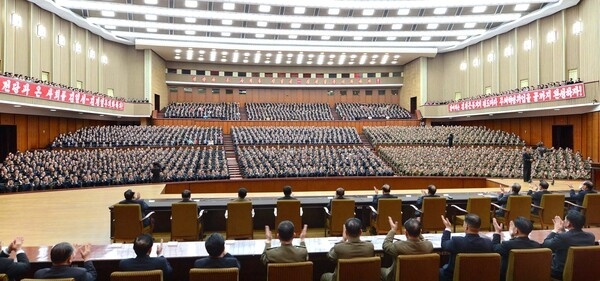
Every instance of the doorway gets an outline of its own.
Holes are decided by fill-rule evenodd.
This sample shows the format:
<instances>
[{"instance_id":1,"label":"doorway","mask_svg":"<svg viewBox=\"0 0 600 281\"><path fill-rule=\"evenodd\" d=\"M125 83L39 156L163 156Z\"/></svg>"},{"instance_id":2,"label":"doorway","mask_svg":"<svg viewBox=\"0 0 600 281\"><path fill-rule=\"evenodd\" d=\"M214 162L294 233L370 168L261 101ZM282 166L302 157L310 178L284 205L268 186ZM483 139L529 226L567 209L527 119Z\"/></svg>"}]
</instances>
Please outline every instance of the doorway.
<instances>
[{"instance_id":1,"label":"doorway","mask_svg":"<svg viewBox=\"0 0 600 281\"><path fill-rule=\"evenodd\" d=\"M568 148L573 149L573 125L552 125L552 147L557 148L564 148L562 149Z\"/></svg>"},{"instance_id":2,"label":"doorway","mask_svg":"<svg viewBox=\"0 0 600 281\"><path fill-rule=\"evenodd\" d=\"M4 162L4 160L9 153L15 153L17 150L17 130L16 125L0 125L0 161Z\"/></svg>"},{"instance_id":3,"label":"doorway","mask_svg":"<svg viewBox=\"0 0 600 281\"><path fill-rule=\"evenodd\" d=\"M154 94L154 110L157 110L155 111L160 112L161 108L160 107L160 95L158 94Z\"/></svg>"},{"instance_id":4,"label":"doorway","mask_svg":"<svg viewBox=\"0 0 600 281\"><path fill-rule=\"evenodd\" d=\"M410 112L411 114L415 114L417 107L417 97L411 97L410 100Z\"/></svg>"}]
</instances>

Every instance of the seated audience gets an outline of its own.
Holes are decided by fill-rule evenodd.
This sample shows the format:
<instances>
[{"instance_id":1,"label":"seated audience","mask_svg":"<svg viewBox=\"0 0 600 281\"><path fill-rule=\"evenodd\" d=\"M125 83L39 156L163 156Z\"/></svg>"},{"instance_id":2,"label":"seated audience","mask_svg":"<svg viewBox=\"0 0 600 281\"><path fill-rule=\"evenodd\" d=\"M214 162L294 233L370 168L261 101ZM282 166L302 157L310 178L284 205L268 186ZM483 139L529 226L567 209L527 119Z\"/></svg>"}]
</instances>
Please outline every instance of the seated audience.
<instances>
[{"instance_id":1,"label":"seated audience","mask_svg":"<svg viewBox=\"0 0 600 281\"><path fill-rule=\"evenodd\" d=\"M231 120L240 120L240 116L239 103L235 102L231 103L210 103L178 102L176 103L170 103L164 110L164 118L199 118L208 119Z\"/></svg>"},{"instance_id":2,"label":"seated audience","mask_svg":"<svg viewBox=\"0 0 600 281\"><path fill-rule=\"evenodd\" d=\"M168 260L162 256L163 245L163 241L157 246L156 253L157 257L149 257L152 251L153 241L153 237L148 234L141 234L134 240L133 247L136 257L134 258L126 259L119 261L119 270L124 271L137 271L156 270L158 269L163 271L163 280L170 281L173 270Z\"/></svg>"},{"instance_id":3,"label":"seated audience","mask_svg":"<svg viewBox=\"0 0 600 281\"><path fill-rule=\"evenodd\" d=\"M232 127L231 134L234 144L238 145L242 144L255 144L259 145L266 144L352 144L361 143L359 135L354 127L316 127L312 126L308 127L269 127L259 126L257 127Z\"/></svg>"},{"instance_id":4,"label":"seated audience","mask_svg":"<svg viewBox=\"0 0 600 281\"><path fill-rule=\"evenodd\" d=\"M0 252L0 273L3 273L7 275L9 281L18 280L27 273L30 267L29 259L21 247L23 242L23 237L16 237L9 245ZM10 256L11 252L15 252L16 260L13 260Z\"/></svg>"},{"instance_id":5,"label":"seated audience","mask_svg":"<svg viewBox=\"0 0 600 281\"><path fill-rule=\"evenodd\" d=\"M500 242L503 228L503 224L498 224L496 218L493 218L493 224L495 232L492 239L493 247L493 251L500 254L502 258L501 265L501 270L500 281L504 281L506 276L510 251L513 249L522 249L539 248L541 245L537 242L529 239L529 235L533 229L533 225L530 220L522 216L518 216L514 220L509 222L509 233L512 239Z\"/></svg>"},{"instance_id":6,"label":"seated audience","mask_svg":"<svg viewBox=\"0 0 600 281\"><path fill-rule=\"evenodd\" d=\"M308 260L308 254L305 243L305 239L307 231L307 225L304 226L299 236L300 238L300 242L299 246L293 245L293 240L296 235L293 223L286 220L279 223L277 232L277 236L280 242L280 247L271 247L272 235L271 231L268 225L265 226L265 233L266 241L264 250L261 256L261 261L266 265L269 263L283 263L300 262Z\"/></svg>"},{"instance_id":7,"label":"seated audience","mask_svg":"<svg viewBox=\"0 0 600 281\"><path fill-rule=\"evenodd\" d=\"M233 267L240 268L240 264L238 260L230 254L226 252L225 247L225 241L222 235L218 233L213 233L206 239L205 244L206 251L208 252L209 256L204 258L197 259L194 263L194 268L228 268Z\"/></svg>"},{"instance_id":8,"label":"seated audience","mask_svg":"<svg viewBox=\"0 0 600 281\"><path fill-rule=\"evenodd\" d=\"M248 120L316 120L314 121L323 120L334 120L329 105L322 103L246 103L246 110L248 114Z\"/></svg>"},{"instance_id":9,"label":"seated audience","mask_svg":"<svg viewBox=\"0 0 600 281\"><path fill-rule=\"evenodd\" d=\"M342 119L343 120L379 119L409 119L412 117L409 111L397 104L384 104L378 103L374 104L356 103L335 103L335 109Z\"/></svg>"},{"instance_id":10,"label":"seated audience","mask_svg":"<svg viewBox=\"0 0 600 281\"><path fill-rule=\"evenodd\" d=\"M76 250L70 243L62 242L53 246L50 253L52 265L51 268L40 269L35 272L34 278L41 279L74 278L75 281L94 281L97 277L97 272L92 262L89 258L91 251L91 246L90 244L80 247ZM72 266L72 262L76 255L80 255L83 260L84 268Z\"/></svg>"}]
</instances>

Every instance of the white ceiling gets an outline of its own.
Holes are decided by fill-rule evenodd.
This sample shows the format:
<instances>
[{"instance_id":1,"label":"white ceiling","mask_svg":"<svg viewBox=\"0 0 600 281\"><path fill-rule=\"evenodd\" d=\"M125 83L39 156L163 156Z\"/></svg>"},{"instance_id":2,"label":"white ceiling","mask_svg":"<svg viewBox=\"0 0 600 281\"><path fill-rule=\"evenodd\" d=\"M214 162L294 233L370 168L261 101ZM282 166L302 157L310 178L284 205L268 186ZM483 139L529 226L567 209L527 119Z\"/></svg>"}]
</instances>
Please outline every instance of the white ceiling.
<instances>
[{"instance_id":1,"label":"white ceiling","mask_svg":"<svg viewBox=\"0 0 600 281\"><path fill-rule=\"evenodd\" d=\"M134 45L139 49L152 49L167 61L182 61L223 64L298 66L383 66L402 65L419 57L432 57L439 53L460 49L577 4L580 0L460 0L420 0L400 1L378 0L349 1L333 0L315 0L297 1L301 6L292 1L258 0L217 0L213 1L191 0L28 0L107 39L125 44ZM522 4L524 9L518 9Z\"/></svg>"}]
</instances>

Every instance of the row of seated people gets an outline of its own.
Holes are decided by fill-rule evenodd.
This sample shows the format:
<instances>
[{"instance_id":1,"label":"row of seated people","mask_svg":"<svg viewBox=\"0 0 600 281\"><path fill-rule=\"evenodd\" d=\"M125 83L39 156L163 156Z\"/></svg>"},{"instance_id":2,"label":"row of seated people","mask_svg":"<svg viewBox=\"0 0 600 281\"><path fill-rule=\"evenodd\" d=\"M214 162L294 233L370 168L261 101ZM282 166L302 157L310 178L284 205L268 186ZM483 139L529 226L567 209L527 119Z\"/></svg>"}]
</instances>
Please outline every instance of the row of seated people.
<instances>
[{"instance_id":1,"label":"row of seated people","mask_svg":"<svg viewBox=\"0 0 600 281\"><path fill-rule=\"evenodd\" d=\"M231 127L231 136L235 145L289 144L353 144L362 143L355 127L316 127L312 126L300 127L293 127L287 126L283 127L259 126L257 127Z\"/></svg>"},{"instance_id":2,"label":"row of seated people","mask_svg":"<svg viewBox=\"0 0 600 281\"><path fill-rule=\"evenodd\" d=\"M530 148L482 147L474 147L412 146L414 147L381 147L378 154L393 167L397 175L408 176L465 176L511 178L523 178L523 164L522 155L526 152L533 156L532 166L537 167L532 172L532 176L538 178L569 179L582 179L589 178L591 170L591 159L584 160L579 153L574 153L570 150L557 149L546 152L542 158ZM573 159L567 163L566 159ZM536 165L543 162L543 165ZM543 177L548 175L552 177ZM553 159L548 161L545 159Z\"/></svg>"},{"instance_id":3,"label":"row of seated people","mask_svg":"<svg viewBox=\"0 0 600 281\"><path fill-rule=\"evenodd\" d=\"M569 249L574 246L594 246L596 242L594 234L583 230L585 216L576 211L570 211L563 219L557 216L554 221L553 231L548 234L542 243L532 240L528 237L533 228L532 222L522 217L518 217L509 222L510 239L503 238L503 226L494 221L494 232L492 238L480 235L481 219L475 214L466 214L464 225L464 234L453 235L451 231L451 221L442 215L441 219L445 227L441 239L441 250L448 253L450 259L440 268L440 257L435 254L431 267L425 266L428 270L411 274L398 269L404 260L397 258L406 255L425 255L434 252L433 243L422 236L421 222L414 218L409 219L403 224L405 240L394 238L401 225L389 218L390 231L386 235L382 245L383 252L392 257L394 263L389 267L380 268L381 262L378 257L373 259L374 264L366 263L362 267L351 271L363 278L372 278L384 281L399 280L399 276L426 276L441 280L456 280L457 275L473 265L464 264L460 254L475 254L496 253L497 255L476 255L471 258L486 258L487 265L479 261L478 265L487 267L466 272L483 274L485 271L489 276L480 276L481 280L512 280L514 272L508 271L512 250L540 249L547 248L548 250L537 251L545 264L540 264L540 260L530 260L529 264L547 269L534 271L539 280L550 280L550 277L562 280L565 275L572 274L565 267L568 261ZM50 251L52 267L40 269L33 274L35 278L74 278L78 281L93 281L97 279L98 274L91 258L91 244L76 248L67 242L62 242L53 246ZM278 263L296 263L308 261L309 257L306 240L307 228L305 224L299 235L300 244L294 244L295 226L291 221L282 221L277 227L277 237L280 246L272 247L273 235L269 227L265 227L265 245L260 260L267 266ZM168 259L163 256L163 240L156 248L156 257L151 256L153 248L153 237L148 234L139 234L132 243L136 257L126 258L119 262L119 271L138 271L159 270L164 280L169 281L173 280L173 268ZM351 259L375 257L375 245L370 241L361 240L362 222L356 218L349 218L344 223L342 238L327 252L327 257L335 264ZM209 257L199 257L194 263L194 268L242 268L237 258L226 251L224 238L218 233L212 233L203 244ZM11 279L18 279L27 274L30 267L29 260L22 249L23 237L17 237L1 253L0 273L7 273ZM338 266L333 272L327 272L321 275L320 281L329 281L338 280L344 269ZM75 255L83 260L83 268L71 265ZM9 256L13 251L17 257L15 262ZM598 252L599 247L586 248ZM370 276L366 276L359 271L367 271ZM520 274L527 274L521 270Z\"/></svg>"},{"instance_id":4,"label":"row of seated people","mask_svg":"<svg viewBox=\"0 0 600 281\"><path fill-rule=\"evenodd\" d=\"M520 139L518 135L499 130L494 130L481 126L428 126L424 127L410 126L364 126L363 131L367 138L373 145L390 144L418 144L441 145L525 145L524 141Z\"/></svg>"},{"instance_id":5,"label":"row of seated people","mask_svg":"<svg viewBox=\"0 0 600 281\"><path fill-rule=\"evenodd\" d=\"M368 147L360 146L335 147L325 146L281 147L257 146L238 147L236 152L238 157L238 162L243 176L247 178L305 177L346 176L390 176L394 174L391 168L383 161Z\"/></svg>"},{"instance_id":6,"label":"row of seated people","mask_svg":"<svg viewBox=\"0 0 600 281\"><path fill-rule=\"evenodd\" d=\"M32 190L74 187L81 187L146 183L150 182L225 179L229 179L229 173L226 162L225 151L216 147L183 147L177 148L164 148L91 149L75 150L36 150L9 154L0 166L0 182L4 187L5 191L19 191L29 189L29 183ZM157 161L161 169L153 173L152 167ZM6 190L6 185L12 180L11 188Z\"/></svg>"},{"instance_id":7,"label":"row of seated people","mask_svg":"<svg viewBox=\"0 0 600 281\"><path fill-rule=\"evenodd\" d=\"M335 103L335 109L342 120L350 120L373 119L408 119L412 118L410 112L406 109L397 104L385 104L379 103L375 104L355 103Z\"/></svg>"},{"instance_id":8,"label":"row of seated people","mask_svg":"<svg viewBox=\"0 0 600 281\"><path fill-rule=\"evenodd\" d=\"M230 103L221 102L223 103L204 103L182 102L176 102L168 105L164 110L164 118L200 118L209 119L232 120L240 120L240 108L239 103L235 102Z\"/></svg>"},{"instance_id":9,"label":"row of seated people","mask_svg":"<svg viewBox=\"0 0 600 281\"><path fill-rule=\"evenodd\" d=\"M552 82L536 85L538 86L529 86L525 87L517 88L496 93L485 94L481 94L476 96L470 97L465 97L460 99L454 100L432 101L428 101L423 105L439 105L450 104L454 102L460 101L473 100L491 97L496 96L501 96L531 91L556 88L561 86L574 84L578 83L582 83L581 79L574 80L571 78L567 80Z\"/></svg>"},{"instance_id":10,"label":"row of seated people","mask_svg":"<svg viewBox=\"0 0 600 281\"><path fill-rule=\"evenodd\" d=\"M20 74L16 74L8 72L4 72L0 74L0 75L8 78L17 79L29 82L60 88L71 91L76 91L84 93L93 95L99 97L107 98L125 102L136 103L149 103L149 99L132 98L118 97L110 96L106 94L98 92L94 92L89 90L81 89L74 87L62 84L49 81L44 81L38 78L28 76Z\"/></svg>"},{"instance_id":11,"label":"row of seated people","mask_svg":"<svg viewBox=\"0 0 600 281\"><path fill-rule=\"evenodd\" d=\"M331 110L328 104L324 103L246 103L246 109L249 120L312 120L316 121L329 120L334 120Z\"/></svg>"},{"instance_id":12,"label":"row of seated people","mask_svg":"<svg viewBox=\"0 0 600 281\"><path fill-rule=\"evenodd\" d=\"M66 147L64 148L109 147L138 146L174 146L197 145L206 145L210 144L219 145L223 144L223 131L221 127L176 126L125 126L112 125L108 126L100 126L84 127L72 133L61 134L54 139L49 147L56 148Z\"/></svg>"}]
</instances>

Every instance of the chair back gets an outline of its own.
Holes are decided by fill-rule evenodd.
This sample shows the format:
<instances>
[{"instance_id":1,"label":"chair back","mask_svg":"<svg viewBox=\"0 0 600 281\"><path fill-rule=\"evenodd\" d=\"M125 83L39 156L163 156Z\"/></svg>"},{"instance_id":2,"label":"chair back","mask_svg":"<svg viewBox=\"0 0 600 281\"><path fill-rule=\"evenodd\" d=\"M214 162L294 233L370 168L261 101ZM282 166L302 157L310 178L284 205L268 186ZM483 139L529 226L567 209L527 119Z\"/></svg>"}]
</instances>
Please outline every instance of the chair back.
<instances>
[{"instance_id":1,"label":"chair back","mask_svg":"<svg viewBox=\"0 0 600 281\"><path fill-rule=\"evenodd\" d=\"M552 221L555 216L564 217L564 208L565 194L544 194L541 199L540 205L543 209L539 213L539 217L542 225L545 226L552 225L554 221Z\"/></svg>"},{"instance_id":2,"label":"chair back","mask_svg":"<svg viewBox=\"0 0 600 281\"><path fill-rule=\"evenodd\" d=\"M172 204L171 209L172 214L171 217L171 240L176 241L192 241L199 240L200 230L201 227L198 221L198 205L194 202L178 202Z\"/></svg>"},{"instance_id":3,"label":"chair back","mask_svg":"<svg viewBox=\"0 0 600 281\"><path fill-rule=\"evenodd\" d=\"M533 249L514 249L510 250L506 275L506 281L527 281L532 280L547 281L551 280L552 251L548 248L535 248Z\"/></svg>"},{"instance_id":4,"label":"chair back","mask_svg":"<svg viewBox=\"0 0 600 281\"><path fill-rule=\"evenodd\" d=\"M233 201L227 203L228 218L226 224L226 239L253 239L253 229L252 206L252 201Z\"/></svg>"},{"instance_id":5,"label":"chair back","mask_svg":"<svg viewBox=\"0 0 600 281\"><path fill-rule=\"evenodd\" d=\"M275 219L275 223L274 227L277 228L280 222L286 220L291 221L296 229L302 229L303 225L302 224L302 218L300 212L301 204L299 200L277 200L277 215Z\"/></svg>"},{"instance_id":6,"label":"chair back","mask_svg":"<svg viewBox=\"0 0 600 281\"><path fill-rule=\"evenodd\" d=\"M446 197L425 197L422 204L421 217L422 229L424 232L429 231L442 231L446 228L441 218L441 214L445 216L446 210Z\"/></svg>"},{"instance_id":7,"label":"chair back","mask_svg":"<svg viewBox=\"0 0 600 281\"><path fill-rule=\"evenodd\" d=\"M231 268L191 268L189 272L189 281L239 281L239 269L235 267Z\"/></svg>"},{"instance_id":8,"label":"chair back","mask_svg":"<svg viewBox=\"0 0 600 281\"><path fill-rule=\"evenodd\" d=\"M0 273L0 281L8 281L8 276L6 274Z\"/></svg>"},{"instance_id":9,"label":"chair back","mask_svg":"<svg viewBox=\"0 0 600 281\"><path fill-rule=\"evenodd\" d=\"M436 253L431 253L429 254L405 255L398 255L396 262L396 274L395 281L411 281L415 280L426 281L439 281L440 256Z\"/></svg>"},{"instance_id":10,"label":"chair back","mask_svg":"<svg viewBox=\"0 0 600 281\"><path fill-rule=\"evenodd\" d=\"M585 220L586 220L585 226L597 225L596 226L600 225L600 193L589 193L584 196L583 206L587 209L584 209Z\"/></svg>"},{"instance_id":11,"label":"chair back","mask_svg":"<svg viewBox=\"0 0 600 281\"><path fill-rule=\"evenodd\" d=\"M113 242L132 242L138 236L143 233L143 224L140 205L136 204L115 204L113 207L113 221L114 227Z\"/></svg>"},{"instance_id":12,"label":"chair back","mask_svg":"<svg viewBox=\"0 0 600 281\"><path fill-rule=\"evenodd\" d=\"M333 199L331 207L331 216L329 224L329 234L333 236L341 236L343 232L343 225L348 218L353 218L355 210L355 201L351 199Z\"/></svg>"},{"instance_id":13,"label":"chair back","mask_svg":"<svg viewBox=\"0 0 600 281\"><path fill-rule=\"evenodd\" d=\"M364 281L379 281L381 273L380 268L381 261L380 257L366 257L363 258L339 259L338 262L336 271L337 277L337 281L359 280Z\"/></svg>"},{"instance_id":14,"label":"chair back","mask_svg":"<svg viewBox=\"0 0 600 281\"><path fill-rule=\"evenodd\" d=\"M387 234L390 229L389 221L388 220L388 216L392 218L394 222L395 221L402 222L402 200L399 198L379 198L378 203L377 217L375 220L375 226L377 234ZM402 225L403 224L399 223L397 233L400 234L402 233Z\"/></svg>"},{"instance_id":15,"label":"chair back","mask_svg":"<svg viewBox=\"0 0 600 281\"><path fill-rule=\"evenodd\" d=\"M501 256L496 253L459 253L456 257L454 271L453 281L469 281L492 280L498 280L500 273Z\"/></svg>"},{"instance_id":16,"label":"chair back","mask_svg":"<svg viewBox=\"0 0 600 281\"><path fill-rule=\"evenodd\" d=\"M596 262L600 260L600 246L573 246L569 248L563 273L563 281L567 281L590 280L593 276L595 281L600 275L600 266L594 265L596 260Z\"/></svg>"},{"instance_id":17,"label":"chair back","mask_svg":"<svg viewBox=\"0 0 600 281\"><path fill-rule=\"evenodd\" d=\"M269 263L267 266L267 281L312 281L313 277L313 265L312 261L304 261L306 262L282 263Z\"/></svg>"},{"instance_id":18,"label":"chair back","mask_svg":"<svg viewBox=\"0 0 600 281\"><path fill-rule=\"evenodd\" d=\"M469 213L473 213L478 215L481 219L481 225L480 229L491 229L491 207L490 209L492 199L489 197L472 197L468 199L466 211Z\"/></svg>"},{"instance_id":19,"label":"chair back","mask_svg":"<svg viewBox=\"0 0 600 281\"><path fill-rule=\"evenodd\" d=\"M505 221L508 222L514 220L517 216L522 216L525 218L530 219L531 205L531 196L516 196L514 195L509 197L507 203L506 207L509 211L505 213Z\"/></svg>"},{"instance_id":20,"label":"chair back","mask_svg":"<svg viewBox=\"0 0 600 281\"><path fill-rule=\"evenodd\" d=\"M163 281L163 274L162 270L149 270L147 271L116 271L111 273L110 277L110 281Z\"/></svg>"}]
</instances>

